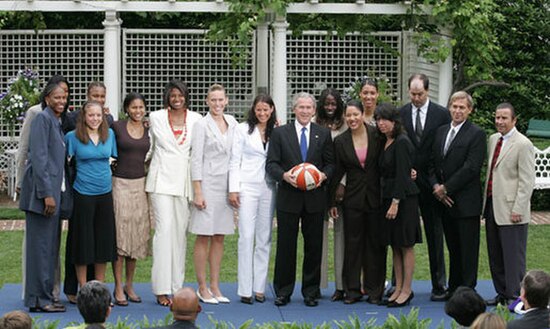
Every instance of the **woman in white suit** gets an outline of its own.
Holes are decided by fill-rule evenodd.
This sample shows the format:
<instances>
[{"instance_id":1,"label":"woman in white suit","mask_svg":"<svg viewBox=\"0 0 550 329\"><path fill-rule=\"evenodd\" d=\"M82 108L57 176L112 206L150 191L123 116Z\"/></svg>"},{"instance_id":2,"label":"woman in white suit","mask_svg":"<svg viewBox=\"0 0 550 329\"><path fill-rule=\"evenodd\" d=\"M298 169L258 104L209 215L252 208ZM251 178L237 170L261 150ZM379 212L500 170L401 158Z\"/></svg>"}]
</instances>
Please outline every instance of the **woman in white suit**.
<instances>
[{"instance_id":1,"label":"woman in white suit","mask_svg":"<svg viewBox=\"0 0 550 329\"><path fill-rule=\"evenodd\" d=\"M224 247L224 236L234 232L233 211L228 201L228 179L229 163L234 129L237 125L237 121L231 116L223 113L228 101L224 88L218 84L214 84L209 89L206 101L210 112L194 126L192 148L191 173L194 191L193 208L189 232L197 235L194 248L194 261L198 284L197 295L202 302L213 304L224 303L229 303L229 299L224 297L219 287L219 276ZM210 290L206 282L206 268L208 262L210 273Z\"/></svg>"},{"instance_id":2,"label":"woman in white suit","mask_svg":"<svg viewBox=\"0 0 550 329\"><path fill-rule=\"evenodd\" d=\"M241 298L241 302L247 304L253 304L253 292L255 300L261 303L265 302L265 290L267 278L271 243L271 232L275 198L274 194L275 184L266 174L265 167L270 134L276 125L276 115L274 102L269 95L258 95L255 99L249 112L247 121L237 127L233 141L232 153L229 166L229 200L231 205L239 210L238 271L238 294Z\"/></svg>"},{"instance_id":3,"label":"woman in white suit","mask_svg":"<svg viewBox=\"0 0 550 329\"><path fill-rule=\"evenodd\" d=\"M170 295L174 294L181 287L184 280L186 247L186 235L190 214L189 204L192 197L192 188L190 174L190 153L193 133L192 128L201 119L201 115L188 109L189 103L189 92L186 84L178 80L172 80L165 87L163 101L165 109L150 113L150 126L149 130L151 147L148 156L151 161L146 181L146 190L150 197L152 213L155 221L155 232L153 240L152 289L157 299L157 303L163 306L169 306L171 302Z\"/></svg>"}]
</instances>

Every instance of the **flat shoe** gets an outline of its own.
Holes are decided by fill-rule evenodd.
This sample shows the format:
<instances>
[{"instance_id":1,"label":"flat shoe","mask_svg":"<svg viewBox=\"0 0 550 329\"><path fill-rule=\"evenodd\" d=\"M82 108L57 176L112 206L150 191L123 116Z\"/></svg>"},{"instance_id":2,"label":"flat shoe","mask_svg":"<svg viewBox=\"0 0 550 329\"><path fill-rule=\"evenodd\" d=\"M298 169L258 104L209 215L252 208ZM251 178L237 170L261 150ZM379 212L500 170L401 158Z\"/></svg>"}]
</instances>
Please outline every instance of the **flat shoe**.
<instances>
[{"instance_id":1,"label":"flat shoe","mask_svg":"<svg viewBox=\"0 0 550 329\"><path fill-rule=\"evenodd\" d=\"M208 304L212 304L216 305L220 303L219 302L217 299L213 297L209 298L203 298L200 293L198 289L196 292L198 297L201 302Z\"/></svg>"},{"instance_id":2,"label":"flat shoe","mask_svg":"<svg viewBox=\"0 0 550 329\"><path fill-rule=\"evenodd\" d=\"M158 295L160 296L156 296L157 305L158 304L162 306L169 306L173 303L172 302L166 295Z\"/></svg>"},{"instance_id":3,"label":"flat shoe","mask_svg":"<svg viewBox=\"0 0 550 329\"><path fill-rule=\"evenodd\" d=\"M264 303L266 300L266 299L265 295L255 295L255 300L260 303Z\"/></svg>"},{"instance_id":4,"label":"flat shoe","mask_svg":"<svg viewBox=\"0 0 550 329\"><path fill-rule=\"evenodd\" d=\"M76 295L68 295L70 294L66 295L67 299L68 300L70 304L72 304L76 305L77 303L77 299Z\"/></svg>"},{"instance_id":5,"label":"flat shoe","mask_svg":"<svg viewBox=\"0 0 550 329\"><path fill-rule=\"evenodd\" d=\"M241 297L240 299L241 303L252 305L253 304L253 300L252 297Z\"/></svg>"},{"instance_id":6,"label":"flat shoe","mask_svg":"<svg viewBox=\"0 0 550 329\"><path fill-rule=\"evenodd\" d=\"M214 298L220 303L230 303L230 299L229 299L226 297L222 295L220 296L216 296L212 293L213 292L209 290L209 292L213 297Z\"/></svg>"}]
</instances>

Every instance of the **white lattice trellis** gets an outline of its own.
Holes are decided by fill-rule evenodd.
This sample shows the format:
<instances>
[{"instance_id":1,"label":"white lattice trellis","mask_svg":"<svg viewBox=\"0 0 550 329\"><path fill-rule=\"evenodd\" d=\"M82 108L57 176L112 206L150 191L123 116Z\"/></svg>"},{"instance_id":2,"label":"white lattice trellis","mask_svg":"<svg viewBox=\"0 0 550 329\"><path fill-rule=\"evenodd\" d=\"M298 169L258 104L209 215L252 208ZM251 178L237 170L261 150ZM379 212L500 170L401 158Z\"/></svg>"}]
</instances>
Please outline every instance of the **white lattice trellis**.
<instances>
[{"instance_id":1,"label":"white lattice trellis","mask_svg":"<svg viewBox=\"0 0 550 329\"><path fill-rule=\"evenodd\" d=\"M254 62L254 44L243 50L251 54L250 58L244 67L234 67L227 55L228 49L225 43L212 43L205 39L205 30L141 30L125 29L123 33L123 81L124 86L123 93L134 91L142 93L147 99L150 111L162 108L162 96L164 85L172 78L178 78L187 83L190 90L190 108L205 114L208 110L204 100L209 86L214 83L221 83L226 89L230 102L226 112L242 119L244 114L249 108L255 93Z\"/></svg>"},{"instance_id":2,"label":"white lattice trellis","mask_svg":"<svg viewBox=\"0 0 550 329\"><path fill-rule=\"evenodd\" d=\"M375 76L388 78L395 94L395 98L399 97L401 88L401 59L397 54L401 49L401 32L374 33L370 36L389 47L394 53L370 41L367 37L356 34L349 34L342 38L335 35L329 35L325 32L309 31L300 36L287 35L287 60L288 82L288 96L304 90L317 96L323 88L330 87L335 88L342 92L354 78L370 74Z\"/></svg>"},{"instance_id":3,"label":"white lattice trellis","mask_svg":"<svg viewBox=\"0 0 550 329\"><path fill-rule=\"evenodd\" d=\"M77 107L85 100L87 85L94 80L103 80L103 30L50 30L37 32L25 30L26 31L0 31L0 90L5 90L9 79L15 76L18 70L28 67L36 69L43 81L55 74L62 74L68 79L71 85L71 96L70 105ZM15 140L19 133L20 126L15 127L13 134L9 131L8 125L0 119L0 136L5 140ZM1 162L0 168L5 168Z\"/></svg>"}]
</instances>

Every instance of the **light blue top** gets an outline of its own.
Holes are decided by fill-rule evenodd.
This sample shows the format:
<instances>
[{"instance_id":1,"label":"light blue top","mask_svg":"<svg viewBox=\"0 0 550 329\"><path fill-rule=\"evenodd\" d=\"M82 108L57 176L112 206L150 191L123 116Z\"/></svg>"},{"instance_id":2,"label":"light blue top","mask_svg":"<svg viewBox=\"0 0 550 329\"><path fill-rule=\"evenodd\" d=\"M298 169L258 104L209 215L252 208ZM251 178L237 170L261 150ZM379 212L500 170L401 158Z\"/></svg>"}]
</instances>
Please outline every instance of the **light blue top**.
<instances>
[{"instance_id":1,"label":"light blue top","mask_svg":"<svg viewBox=\"0 0 550 329\"><path fill-rule=\"evenodd\" d=\"M116 143L113 131L109 128L109 137L105 143L100 142L96 145L90 140L88 144L84 144L78 140L74 130L66 134L65 138L68 156L74 156L76 160L76 178L72 187L79 193L85 195L100 195L110 192L112 188L111 175L111 171L109 157L117 157Z\"/></svg>"}]
</instances>

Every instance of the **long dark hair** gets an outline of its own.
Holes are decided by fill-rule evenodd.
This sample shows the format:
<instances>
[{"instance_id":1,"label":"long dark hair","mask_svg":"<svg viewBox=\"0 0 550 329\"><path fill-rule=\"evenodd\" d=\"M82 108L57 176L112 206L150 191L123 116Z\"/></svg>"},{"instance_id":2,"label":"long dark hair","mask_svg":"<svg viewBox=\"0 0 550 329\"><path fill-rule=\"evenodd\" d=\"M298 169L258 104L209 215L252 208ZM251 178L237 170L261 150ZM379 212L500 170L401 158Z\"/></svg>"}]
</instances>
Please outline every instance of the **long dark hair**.
<instances>
[{"instance_id":1,"label":"long dark hair","mask_svg":"<svg viewBox=\"0 0 550 329\"><path fill-rule=\"evenodd\" d=\"M401 116L397 108L393 104L389 103L380 103L376 108L374 114L374 120L384 119L390 121L394 123L394 127L391 136L392 138L396 138L399 134L403 133L403 128L401 120Z\"/></svg>"},{"instance_id":2,"label":"long dark hair","mask_svg":"<svg viewBox=\"0 0 550 329\"><path fill-rule=\"evenodd\" d=\"M250 109L248 113L247 123L249 127L248 133L252 134L254 130L257 123L259 122L256 116L255 112L255 108L258 103L265 103L269 105L273 110L272 114L266 124L265 136L265 140L268 141L271 133L274 128L277 121L275 104L274 104L273 100L270 95L265 94L261 94L256 96Z\"/></svg>"},{"instance_id":3,"label":"long dark hair","mask_svg":"<svg viewBox=\"0 0 550 329\"><path fill-rule=\"evenodd\" d=\"M98 129L99 139L102 143L106 142L109 136L109 128L102 106L99 102L95 101L86 101L82 106L81 110L79 113L77 121L75 130L75 134L78 140L84 144L88 144L90 139L89 137L85 120L86 112L93 106L97 106L101 109L102 117L102 121Z\"/></svg>"},{"instance_id":4,"label":"long dark hair","mask_svg":"<svg viewBox=\"0 0 550 329\"><path fill-rule=\"evenodd\" d=\"M325 88L321 93L318 100L317 105L316 118L315 120L317 124L327 127L328 125L332 125L332 129L338 129L342 126L344 122L343 118L344 108L344 104L340 94L336 89L332 88ZM333 117L329 117L325 109L325 103L328 96L334 97L336 104L336 109L334 112Z\"/></svg>"}]
</instances>

